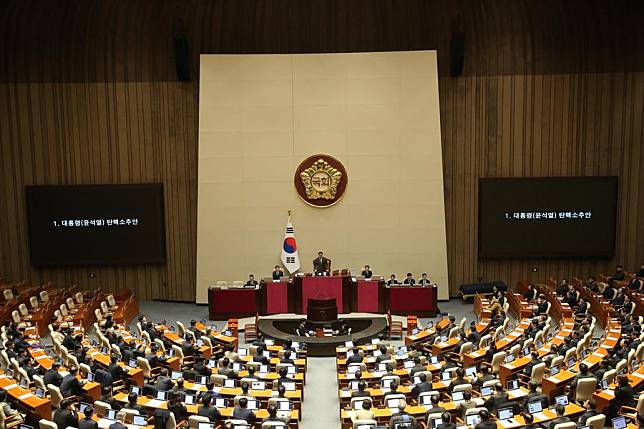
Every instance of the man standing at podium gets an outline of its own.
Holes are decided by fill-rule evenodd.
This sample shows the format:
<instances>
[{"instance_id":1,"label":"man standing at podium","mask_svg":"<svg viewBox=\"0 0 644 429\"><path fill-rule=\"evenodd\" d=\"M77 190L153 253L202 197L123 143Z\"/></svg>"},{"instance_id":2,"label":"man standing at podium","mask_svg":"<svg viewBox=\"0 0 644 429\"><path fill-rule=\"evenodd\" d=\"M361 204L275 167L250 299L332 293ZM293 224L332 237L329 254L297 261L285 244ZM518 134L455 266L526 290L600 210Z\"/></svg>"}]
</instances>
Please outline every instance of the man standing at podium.
<instances>
[{"instance_id":1,"label":"man standing at podium","mask_svg":"<svg viewBox=\"0 0 644 429\"><path fill-rule=\"evenodd\" d=\"M318 257L313 260L313 264L314 270L315 275L329 275L330 265L330 260L324 257L322 251L318 251Z\"/></svg>"},{"instance_id":2,"label":"man standing at podium","mask_svg":"<svg viewBox=\"0 0 644 429\"><path fill-rule=\"evenodd\" d=\"M365 265L363 270L361 274L365 279L369 279L371 278L373 274L371 270L369 265Z\"/></svg>"}]
</instances>

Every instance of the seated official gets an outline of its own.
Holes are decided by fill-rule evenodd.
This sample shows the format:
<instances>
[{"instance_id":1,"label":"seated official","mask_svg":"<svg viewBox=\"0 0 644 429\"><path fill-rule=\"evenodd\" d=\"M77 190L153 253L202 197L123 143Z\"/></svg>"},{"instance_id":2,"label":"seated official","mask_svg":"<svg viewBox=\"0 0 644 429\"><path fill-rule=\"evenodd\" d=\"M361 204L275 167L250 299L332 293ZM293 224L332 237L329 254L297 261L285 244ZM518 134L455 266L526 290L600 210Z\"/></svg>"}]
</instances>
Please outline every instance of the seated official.
<instances>
[{"instance_id":1,"label":"seated official","mask_svg":"<svg viewBox=\"0 0 644 429\"><path fill-rule=\"evenodd\" d=\"M534 381L530 381L528 384L529 392L524 398L522 406L524 410L528 411L528 404L534 402L541 402L543 408L547 408L549 403L548 397L539 391L538 391L540 384Z\"/></svg>"},{"instance_id":2,"label":"seated official","mask_svg":"<svg viewBox=\"0 0 644 429\"><path fill-rule=\"evenodd\" d=\"M415 366L410 369L410 376L413 380L415 373L420 372L427 371L427 367L421 364L421 360L419 356L415 356L413 360L414 361L414 365Z\"/></svg>"},{"instance_id":3,"label":"seated official","mask_svg":"<svg viewBox=\"0 0 644 429\"><path fill-rule=\"evenodd\" d=\"M138 396L136 393L132 392L130 393L129 393L127 398L128 402L125 406L122 407L122 409L133 410L137 411L141 415L147 415L146 409L142 406L143 405L138 404Z\"/></svg>"},{"instance_id":4,"label":"seated official","mask_svg":"<svg viewBox=\"0 0 644 429\"><path fill-rule=\"evenodd\" d=\"M487 409L484 409L479 412L479 416L481 420L475 427L475 429L497 429L497 424L493 417Z\"/></svg>"},{"instance_id":5,"label":"seated official","mask_svg":"<svg viewBox=\"0 0 644 429\"><path fill-rule=\"evenodd\" d=\"M201 338L202 334L200 330L197 327L197 321L193 319L190 322L190 326L188 329L189 331L193 333L196 339L197 339Z\"/></svg>"},{"instance_id":6,"label":"seated official","mask_svg":"<svg viewBox=\"0 0 644 429\"><path fill-rule=\"evenodd\" d=\"M155 383L155 389L158 391L167 391L171 390L174 384L173 380L169 377L169 373L167 368L162 368L158 377Z\"/></svg>"},{"instance_id":7,"label":"seated official","mask_svg":"<svg viewBox=\"0 0 644 429\"><path fill-rule=\"evenodd\" d=\"M47 370L43 377L43 383L46 385L51 384L59 388L62 382L63 376L59 372L60 368L60 364L55 362L50 369Z\"/></svg>"},{"instance_id":8,"label":"seated official","mask_svg":"<svg viewBox=\"0 0 644 429\"><path fill-rule=\"evenodd\" d=\"M548 306L548 302L546 300L544 295L540 295L537 300L536 310L537 314L545 314L547 310Z\"/></svg>"},{"instance_id":9,"label":"seated official","mask_svg":"<svg viewBox=\"0 0 644 429\"><path fill-rule=\"evenodd\" d=\"M390 417L389 425L389 429L396 429L398 424L408 424L411 429L416 429L417 425L415 417L405 411L407 405L404 399L400 399L398 406L398 411Z\"/></svg>"},{"instance_id":10,"label":"seated official","mask_svg":"<svg viewBox=\"0 0 644 429\"><path fill-rule=\"evenodd\" d=\"M431 408L427 409L426 416L437 413L442 413L446 411L443 407L439 406L440 398L440 396L436 394L437 395L431 395L430 400L431 404Z\"/></svg>"},{"instance_id":11,"label":"seated official","mask_svg":"<svg viewBox=\"0 0 644 429\"><path fill-rule=\"evenodd\" d=\"M277 409L275 405L269 405L267 410L269 415L268 417L262 420L262 424L265 423L270 423L272 422L288 424L288 423L290 419L286 418L278 417L277 414Z\"/></svg>"},{"instance_id":12,"label":"seated official","mask_svg":"<svg viewBox=\"0 0 644 429\"><path fill-rule=\"evenodd\" d=\"M187 409L185 405L182 403L183 395L179 393L172 392L169 396L168 401L168 411L173 413L177 422L182 421L188 419L190 414Z\"/></svg>"},{"instance_id":13,"label":"seated official","mask_svg":"<svg viewBox=\"0 0 644 429\"><path fill-rule=\"evenodd\" d=\"M219 411L216 407L211 406L212 399L212 395L208 394L203 396L201 401L202 403L201 407L199 407L197 415L208 418L213 423L221 419L221 415Z\"/></svg>"},{"instance_id":14,"label":"seated official","mask_svg":"<svg viewBox=\"0 0 644 429\"><path fill-rule=\"evenodd\" d=\"M403 283L406 285L415 285L416 282L414 278L413 277L412 273L407 273L406 277Z\"/></svg>"},{"instance_id":15,"label":"seated official","mask_svg":"<svg viewBox=\"0 0 644 429\"><path fill-rule=\"evenodd\" d=\"M413 396L417 397L422 393L427 392L433 390L432 384L431 382L427 382L427 376L425 373L421 373L418 377L420 381L420 383L418 383L412 388L411 392Z\"/></svg>"},{"instance_id":16,"label":"seated official","mask_svg":"<svg viewBox=\"0 0 644 429\"><path fill-rule=\"evenodd\" d=\"M622 281L625 279L626 274L622 265L618 265L617 264L615 273L610 277L608 279L609 281L613 281L617 282Z\"/></svg>"},{"instance_id":17,"label":"seated official","mask_svg":"<svg viewBox=\"0 0 644 429\"><path fill-rule=\"evenodd\" d=\"M395 274L391 274L390 278L387 282L387 286L398 285L400 284L398 280L396 279Z\"/></svg>"},{"instance_id":18,"label":"seated official","mask_svg":"<svg viewBox=\"0 0 644 429\"><path fill-rule=\"evenodd\" d=\"M206 376L210 376L212 373L211 369L207 366L206 361L205 359L201 357L197 357L193 366L193 370L197 375Z\"/></svg>"},{"instance_id":19,"label":"seated official","mask_svg":"<svg viewBox=\"0 0 644 429\"><path fill-rule=\"evenodd\" d=\"M64 377L61 383L60 388L61 393L63 397L80 396L84 395L83 385L86 381L79 381L76 377L78 374L78 368L72 366L69 370L69 374Z\"/></svg>"},{"instance_id":20,"label":"seated official","mask_svg":"<svg viewBox=\"0 0 644 429\"><path fill-rule=\"evenodd\" d=\"M126 413L122 411L118 411L116 415L116 421L109 426L108 429L128 429L128 428L125 424Z\"/></svg>"},{"instance_id":21,"label":"seated official","mask_svg":"<svg viewBox=\"0 0 644 429\"><path fill-rule=\"evenodd\" d=\"M495 393L492 395L485 401L484 406L486 408L491 412L496 412L499 405L509 402L509 397L508 393L504 389L502 383L497 383L494 387Z\"/></svg>"},{"instance_id":22,"label":"seated official","mask_svg":"<svg viewBox=\"0 0 644 429\"><path fill-rule=\"evenodd\" d=\"M102 386L101 393L100 401L104 402L110 405L112 409L120 410L121 406L120 402L115 399L112 395L112 388L109 386Z\"/></svg>"},{"instance_id":23,"label":"seated official","mask_svg":"<svg viewBox=\"0 0 644 429\"><path fill-rule=\"evenodd\" d=\"M16 416L20 413L19 412L13 408L9 402L7 402L7 391L3 389L0 389L0 406L2 409L4 413L6 418L11 418L12 416Z\"/></svg>"},{"instance_id":24,"label":"seated official","mask_svg":"<svg viewBox=\"0 0 644 429\"><path fill-rule=\"evenodd\" d=\"M284 275L284 273L279 265L276 265L272 273L272 279L275 280L280 280Z\"/></svg>"},{"instance_id":25,"label":"seated official","mask_svg":"<svg viewBox=\"0 0 644 429\"><path fill-rule=\"evenodd\" d=\"M419 285L424 286L431 285L431 282L428 277L427 273L422 273L421 277L418 282Z\"/></svg>"},{"instance_id":26,"label":"seated official","mask_svg":"<svg viewBox=\"0 0 644 429\"><path fill-rule=\"evenodd\" d=\"M467 391L463 391L463 399L460 403L458 407L458 411L461 418L465 419L465 417L467 410L478 407L477 402L472 399L471 392Z\"/></svg>"},{"instance_id":27,"label":"seated official","mask_svg":"<svg viewBox=\"0 0 644 429\"><path fill-rule=\"evenodd\" d=\"M111 362L108 368L108 370L115 381L123 379L127 377L127 371L122 367L118 363L119 359L117 355L111 355Z\"/></svg>"},{"instance_id":28,"label":"seated official","mask_svg":"<svg viewBox=\"0 0 644 429\"><path fill-rule=\"evenodd\" d=\"M95 411L94 407L90 405L84 409L84 417L78 421L79 429L98 429L98 424L93 418Z\"/></svg>"},{"instance_id":29,"label":"seated official","mask_svg":"<svg viewBox=\"0 0 644 429\"><path fill-rule=\"evenodd\" d=\"M231 361L226 357L225 357L220 360L220 367L217 372L219 373L217 374L223 375L229 378L237 378L238 376L237 372L233 370Z\"/></svg>"},{"instance_id":30,"label":"seated official","mask_svg":"<svg viewBox=\"0 0 644 429\"><path fill-rule=\"evenodd\" d=\"M358 382L358 389L354 391L351 392L351 397L369 397L371 393L367 391L367 386L366 381L362 380Z\"/></svg>"},{"instance_id":31,"label":"seated official","mask_svg":"<svg viewBox=\"0 0 644 429\"><path fill-rule=\"evenodd\" d=\"M466 384L470 384L470 382L465 376L465 372L463 368L460 367L455 370L456 376L450 383L447 390L451 394L456 386Z\"/></svg>"},{"instance_id":32,"label":"seated official","mask_svg":"<svg viewBox=\"0 0 644 429\"><path fill-rule=\"evenodd\" d=\"M528 301L530 301L534 299L535 293L535 288L533 284L528 284L528 288L527 289L523 294L522 296Z\"/></svg>"},{"instance_id":33,"label":"seated official","mask_svg":"<svg viewBox=\"0 0 644 429\"><path fill-rule=\"evenodd\" d=\"M452 422L452 417L450 413L446 412L441 415L442 423L438 425L436 429L456 429L457 425L456 424Z\"/></svg>"},{"instance_id":34,"label":"seated official","mask_svg":"<svg viewBox=\"0 0 644 429\"><path fill-rule=\"evenodd\" d=\"M78 415L75 408L73 400L69 399L63 399L60 404L60 408L55 411L53 420L59 428L68 428L66 427L79 428L79 422Z\"/></svg>"},{"instance_id":35,"label":"seated official","mask_svg":"<svg viewBox=\"0 0 644 429\"><path fill-rule=\"evenodd\" d=\"M249 424L253 424L257 420L256 416L252 410L248 410L247 406L248 402L248 398L243 397L238 400L238 405L234 407L232 415L232 419L238 419L247 421Z\"/></svg>"},{"instance_id":36,"label":"seated official","mask_svg":"<svg viewBox=\"0 0 644 429\"><path fill-rule=\"evenodd\" d=\"M323 251L318 252L318 257L313 260L314 273L317 275L327 274L330 269L330 260L323 256Z\"/></svg>"},{"instance_id":37,"label":"seated official","mask_svg":"<svg viewBox=\"0 0 644 429\"><path fill-rule=\"evenodd\" d=\"M383 344L382 343L379 347L380 355L376 357L376 362L378 363L382 362L386 360L390 360L393 358L392 357L388 352L387 346Z\"/></svg>"},{"instance_id":38,"label":"seated official","mask_svg":"<svg viewBox=\"0 0 644 429\"><path fill-rule=\"evenodd\" d=\"M364 356L360 356L360 352L358 348L355 348L351 350L353 354L347 358L346 363L349 364L358 363L362 363L364 358L362 357Z\"/></svg>"},{"instance_id":39,"label":"seated official","mask_svg":"<svg viewBox=\"0 0 644 429\"><path fill-rule=\"evenodd\" d=\"M354 422L357 420L374 420L374 414L372 410L371 411L372 405L371 399L362 401L362 409L355 410L354 414L351 418L352 422Z\"/></svg>"},{"instance_id":40,"label":"seated official","mask_svg":"<svg viewBox=\"0 0 644 429\"><path fill-rule=\"evenodd\" d=\"M585 411L582 415L578 417L578 421L577 422L579 427L582 427L586 425L586 421L590 418L602 414L597 409L597 404L595 399L590 399L584 403L584 408L588 411Z\"/></svg>"},{"instance_id":41,"label":"seated official","mask_svg":"<svg viewBox=\"0 0 644 429\"><path fill-rule=\"evenodd\" d=\"M362 269L361 275L366 279L372 278L373 274L371 270L369 265L365 265L363 271Z\"/></svg>"},{"instance_id":42,"label":"seated official","mask_svg":"<svg viewBox=\"0 0 644 429\"><path fill-rule=\"evenodd\" d=\"M554 427L558 424L571 422L570 418L564 415L565 413L565 407L562 405L556 405L555 409L557 416L554 420L550 421L549 425L549 429L554 429Z\"/></svg>"},{"instance_id":43,"label":"seated official","mask_svg":"<svg viewBox=\"0 0 644 429\"><path fill-rule=\"evenodd\" d=\"M267 365L271 363L270 362L269 358L263 355L264 349L264 347L258 345L256 354L253 358L253 362L258 362L261 364Z\"/></svg>"},{"instance_id":44,"label":"seated official","mask_svg":"<svg viewBox=\"0 0 644 429\"><path fill-rule=\"evenodd\" d=\"M250 274L248 279L246 283L245 284L246 287L256 287L258 284L257 279L256 281L253 274Z\"/></svg>"},{"instance_id":45,"label":"seated official","mask_svg":"<svg viewBox=\"0 0 644 429\"><path fill-rule=\"evenodd\" d=\"M294 365L294 361L295 360L291 359L291 350L288 350L288 349L284 351L281 360L280 358L280 363L284 363Z\"/></svg>"},{"instance_id":46,"label":"seated official","mask_svg":"<svg viewBox=\"0 0 644 429\"><path fill-rule=\"evenodd\" d=\"M397 395L399 395L401 392L398 391L399 384L394 379L389 385L389 391L385 392L384 397L384 402L386 402L388 396Z\"/></svg>"}]
</instances>

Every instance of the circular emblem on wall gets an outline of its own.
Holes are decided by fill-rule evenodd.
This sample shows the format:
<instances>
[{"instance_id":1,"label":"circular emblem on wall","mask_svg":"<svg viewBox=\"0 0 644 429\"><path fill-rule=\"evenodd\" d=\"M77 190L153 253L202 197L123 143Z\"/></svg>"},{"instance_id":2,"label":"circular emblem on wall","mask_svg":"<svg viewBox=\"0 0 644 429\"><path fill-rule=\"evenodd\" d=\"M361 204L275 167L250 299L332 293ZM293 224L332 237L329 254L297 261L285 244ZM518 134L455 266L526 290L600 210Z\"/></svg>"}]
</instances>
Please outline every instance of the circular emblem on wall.
<instances>
[{"instance_id":1,"label":"circular emblem on wall","mask_svg":"<svg viewBox=\"0 0 644 429\"><path fill-rule=\"evenodd\" d=\"M328 207L338 202L344 193L348 182L348 177L345 169L340 161L330 156L321 154L317 154L306 158L298 167L295 173L294 181L295 187L299 195L306 203L316 207Z\"/></svg>"}]
</instances>

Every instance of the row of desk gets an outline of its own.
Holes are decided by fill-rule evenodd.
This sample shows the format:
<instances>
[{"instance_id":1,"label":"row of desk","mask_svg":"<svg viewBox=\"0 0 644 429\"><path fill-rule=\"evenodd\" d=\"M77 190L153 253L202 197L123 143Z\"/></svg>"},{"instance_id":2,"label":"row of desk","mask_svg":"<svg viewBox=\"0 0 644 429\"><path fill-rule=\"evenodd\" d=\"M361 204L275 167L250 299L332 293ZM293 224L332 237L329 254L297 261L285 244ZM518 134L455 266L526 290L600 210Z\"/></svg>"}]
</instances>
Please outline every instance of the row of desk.
<instances>
[{"instance_id":1,"label":"row of desk","mask_svg":"<svg viewBox=\"0 0 644 429\"><path fill-rule=\"evenodd\" d=\"M337 275L335 276L296 276L275 281L271 279L264 279L257 288L235 288L213 287L208 290L210 320L222 320L234 317L287 313L306 314L309 298L335 298L339 313L361 312L374 313L384 313L389 311L393 314L433 317L437 314L437 286L386 286L382 278L373 279L355 278L348 275Z\"/></svg>"}]
</instances>

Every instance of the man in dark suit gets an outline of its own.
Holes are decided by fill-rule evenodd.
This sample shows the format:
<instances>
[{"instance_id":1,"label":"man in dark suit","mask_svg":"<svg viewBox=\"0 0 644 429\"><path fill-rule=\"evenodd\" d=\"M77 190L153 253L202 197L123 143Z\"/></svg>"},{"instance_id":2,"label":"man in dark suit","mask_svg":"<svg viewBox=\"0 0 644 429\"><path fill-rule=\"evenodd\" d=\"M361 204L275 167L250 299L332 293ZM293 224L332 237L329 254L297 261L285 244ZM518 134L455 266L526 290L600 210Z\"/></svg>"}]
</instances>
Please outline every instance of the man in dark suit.
<instances>
[{"instance_id":1,"label":"man in dark suit","mask_svg":"<svg viewBox=\"0 0 644 429\"><path fill-rule=\"evenodd\" d=\"M596 409L597 405L596 401L594 399L590 399L584 404L587 411L582 414L579 418L578 422L578 426L581 427L585 426L587 419L596 416L601 413Z\"/></svg>"},{"instance_id":2,"label":"man in dark suit","mask_svg":"<svg viewBox=\"0 0 644 429\"><path fill-rule=\"evenodd\" d=\"M427 273L422 273L421 278L418 283L419 285L424 286L431 285L431 282L429 278L428 277Z\"/></svg>"},{"instance_id":3,"label":"man in dark suit","mask_svg":"<svg viewBox=\"0 0 644 429\"><path fill-rule=\"evenodd\" d=\"M62 375L58 372L60 368L60 363L53 363L52 368L48 369L43 377L43 381L45 385L51 384L60 387L63 379Z\"/></svg>"},{"instance_id":4,"label":"man in dark suit","mask_svg":"<svg viewBox=\"0 0 644 429\"><path fill-rule=\"evenodd\" d=\"M201 331L196 327L197 321L193 319L190 322L190 327L187 329L194 334L195 338L199 339L202 335Z\"/></svg>"},{"instance_id":5,"label":"man in dark suit","mask_svg":"<svg viewBox=\"0 0 644 429\"><path fill-rule=\"evenodd\" d=\"M415 357L414 360L414 367L411 368L410 373L410 377L413 378L415 373L425 371L427 371L427 368L421 364L421 362L420 357Z\"/></svg>"},{"instance_id":6,"label":"man in dark suit","mask_svg":"<svg viewBox=\"0 0 644 429\"><path fill-rule=\"evenodd\" d=\"M265 356L263 355L264 349L262 346L258 346L257 349L257 353L253 358L253 362L258 362L261 364L268 365L269 363L269 359Z\"/></svg>"},{"instance_id":7,"label":"man in dark suit","mask_svg":"<svg viewBox=\"0 0 644 429\"><path fill-rule=\"evenodd\" d=\"M127 398L128 400L128 404L121 408L123 409L127 409L134 410L138 411L140 415L146 415L147 413L145 409L142 405L138 404L138 396L136 393L133 392L129 393Z\"/></svg>"},{"instance_id":8,"label":"man in dark suit","mask_svg":"<svg viewBox=\"0 0 644 429\"><path fill-rule=\"evenodd\" d=\"M220 419L221 419L221 415L219 411L216 407L211 406L212 396L209 394L207 394L202 397L202 406L198 410L198 415L203 417L207 417L213 423Z\"/></svg>"},{"instance_id":9,"label":"man in dark suit","mask_svg":"<svg viewBox=\"0 0 644 429\"><path fill-rule=\"evenodd\" d=\"M509 402L509 396L507 392L505 392L503 387L501 383L498 383L494 385L495 393L488 398L485 402L484 405L489 411L495 413L499 405Z\"/></svg>"},{"instance_id":10,"label":"man in dark suit","mask_svg":"<svg viewBox=\"0 0 644 429\"><path fill-rule=\"evenodd\" d=\"M366 279L367 279L371 278L373 274L371 270L369 265L365 265L363 270L362 271L361 275Z\"/></svg>"},{"instance_id":11,"label":"man in dark suit","mask_svg":"<svg viewBox=\"0 0 644 429\"><path fill-rule=\"evenodd\" d=\"M627 406L632 407L635 405L634 394L633 388L629 385L629 379L624 375L617 377L617 386L614 393L615 396L613 400L610 405L610 418L617 416L617 411L623 406Z\"/></svg>"},{"instance_id":12,"label":"man in dark suit","mask_svg":"<svg viewBox=\"0 0 644 429\"><path fill-rule=\"evenodd\" d=\"M479 417L480 415L481 420L475 427L475 429L496 429L497 427L496 421L493 418L489 411L484 409L479 412Z\"/></svg>"},{"instance_id":13,"label":"man in dark suit","mask_svg":"<svg viewBox=\"0 0 644 429\"><path fill-rule=\"evenodd\" d=\"M432 395L430 398L431 403L432 407L427 410L426 415L428 416L432 414L438 413L442 413L446 411L444 408L438 405L440 401L440 396L438 395Z\"/></svg>"},{"instance_id":14,"label":"man in dark suit","mask_svg":"<svg viewBox=\"0 0 644 429\"><path fill-rule=\"evenodd\" d=\"M613 280L614 281L622 281L624 280L626 275L624 269L623 265L618 265L617 264L615 273L610 277L608 279L609 281Z\"/></svg>"},{"instance_id":15,"label":"man in dark suit","mask_svg":"<svg viewBox=\"0 0 644 429\"><path fill-rule=\"evenodd\" d=\"M387 282L387 285L390 286L394 285L398 285L400 284L398 280L396 279L395 274L391 274L390 278Z\"/></svg>"},{"instance_id":16,"label":"man in dark suit","mask_svg":"<svg viewBox=\"0 0 644 429\"><path fill-rule=\"evenodd\" d=\"M252 287L256 287L258 284L257 279L256 281L253 274L250 274L248 279L246 283L245 282L245 286Z\"/></svg>"},{"instance_id":17,"label":"man in dark suit","mask_svg":"<svg viewBox=\"0 0 644 429\"><path fill-rule=\"evenodd\" d=\"M279 265L276 265L272 273L272 279L275 280L280 280L284 275L284 273Z\"/></svg>"},{"instance_id":18,"label":"man in dark suit","mask_svg":"<svg viewBox=\"0 0 644 429\"><path fill-rule=\"evenodd\" d=\"M406 277L403 283L406 285L415 285L416 282L414 278L413 277L412 273L407 273Z\"/></svg>"},{"instance_id":19,"label":"man in dark suit","mask_svg":"<svg viewBox=\"0 0 644 429\"><path fill-rule=\"evenodd\" d=\"M87 406L84 411L84 418L79 421L79 429L98 429L98 425L96 421L92 418L94 414L95 410L93 406Z\"/></svg>"},{"instance_id":20,"label":"man in dark suit","mask_svg":"<svg viewBox=\"0 0 644 429\"><path fill-rule=\"evenodd\" d=\"M198 375L205 376L210 376L211 374L211 369L207 366L205 361L203 358L199 357L196 361L193 367L193 369Z\"/></svg>"},{"instance_id":21,"label":"man in dark suit","mask_svg":"<svg viewBox=\"0 0 644 429\"><path fill-rule=\"evenodd\" d=\"M54 415L54 423L56 423L59 428L65 428L69 427L78 428L79 426L78 416L76 410L75 410L73 401L69 399L64 399L60 405L60 409L57 410Z\"/></svg>"},{"instance_id":22,"label":"man in dark suit","mask_svg":"<svg viewBox=\"0 0 644 429\"><path fill-rule=\"evenodd\" d=\"M323 256L323 251L318 251L318 257L313 260L314 273L317 275L325 275L329 273L330 267L330 260Z\"/></svg>"},{"instance_id":23,"label":"man in dark suit","mask_svg":"<svg viewBox=\"0 0 644 429\"><path fill-rule=\"evenodd\" d=\"M116 421L109 426L108 429L128 429L128 428L125 424L125 419L126 415L123 411L119 411L116 415Z\"/></svg>"},{"instance_id":24,"label":"man in dark suit","mask_svg":"<svg viewBox=\"0 0 644 429\"><path fill-rule=\"evenodd\" d=\"M121 409L121 405L120 402L115 399L112 395L112 388L109 386L103 386L102 389L102 393L100 399L100 401L107 403L114 409L119 410Z\"/></svg>"},{"instance_id":25,"label":"man in dark suit","mask_svg":"<svg viewBox=\"0 0 644 429\"><path fill-rule=\"evenodd\" d=\"M442 423L438 425L436 429L454 429L458 428L456 424L452 422L452 417L450 413L446 412L442 414Z\"/></svg>"},{"instance_id":26,"label":"man in dark suit","mask_svg":"<svg viewBox=\"0 0 644 429\"><path fill-rule=\"evenodd\" d=\"M290 358L292 354L291 350L285 349L282 358L280 359L280 363L285 363L289 364L294 365L294 360Z\"/></svg>"},{"instance_id":27,"label":"man in dark suit","mask_svg":"<svg viewBox=\"0 0 644 429\"><path fill-rule=\"evenodd\" d=\"M108 368L108 370L115 381L123 379L127 376L127 372L119 365L118 364L118 358L116 355L112 355L111 358L111 362Z\"/></svg>"},{"instance_id":28,"label":"man in dark suit","mask_svg":"<svg viewBox=\"0 0 644 429\"><path fill-rule=\"evenodd\" d=\"M248 399L243 397L238 400L238 405L234 407L232 415L232 419L238 419L245 420L252 425L256 420L256 416L253 411L247 409Z\"/></svg>"},{"instance_id":29,"label":"man in dark suit","mask_svg":"<svg viewBox=\"0 0 644 429\"><path fill-rule=\"evenodd\" d=\"M392 358L390 354L388 353L387 348L388 347L383 344L382 343L379 347L380 354L376 358L376 362L378 363L382 362L386 360L391 360Z\"/></svg>"},{"instance_id":30,"label":"man in dark suit","mask_svg":"<svg viewBox=\"0 0 644 429\"><path fill-rule=\"evenodd\" d=\"M221 362L221 366L218 370L218 374L223 375L229 378L237 378L237 374L232 368L230 365L230 362L228 358L224 357Z\"/></svg>"},{"instance_id":31,"label":"man in dark suit","mask_svg":"<svg viewBox=\"0 0 644 429\"><path fill-rule=\"evenodd\" d=\"M539 358L539 353L536 351L532 351L531 354L531 359L526 365L524 368L524 374L528 376L530 376L532 372L532 368L542 362Z\"/></svg>"},{"instance_id":32,"label":"man in dark suit","mask_svg":"<svg viewBox=\"0 0 644 429\"><path fill-rule=\"evenodd\" d=\"M76 377L78 373L78 369L75 367L70 367L69 374L64 377L60 385L60 389L62 396L66 398L72 396L83 396L84 394L83 388L81 383Z\"/></svg>"},{"instance_id":33,"label":"man in dark suit","mask_svg":"<svg viewBox=\"0 0 644 429\"><path fill-rule=\"evenodd\" d=\"M469 380L465 378L464 371L464 369L459 367L460 368L457 368L455 372L456 374L456 378L451 381L449 385L447 391L451 394L456 386L464 384L469 384L470 382Z\"/></svg>"},{"instance_id":34,"label":"man in dark suit","mask_svg":"<svg viewBox=\"0 0 644 429\"><path fill-rule=\"evenodd\" d=\"M160 374L157 378L155 385L156 391L168 391L172 389L174 383L168 375L168 368L162 368Z\"/></svg>"},{"instance_id":35,"label":"man in dark suit","mask_svg":"<svg viewBox=\"0 0 644 429\"><path fill-rule=\"evenodd\" d=\"M529 403L540 401L543 408L547 408L549 403L548 397L540 392L538 390L540 384L534 381L531 381L528 383L529 391L525 398L523 402L523 409L527 410Z\"/></svg>"},{"instance_id":36,"label":"man in dark suit","mask_svg":"<svg viewBox=\"0 0 644 429\"><path fill-rule=\"evenodd\" d=\"M354 391L351 393L351 397L370 397L370 392L366 391L367 383L363 380L362 380L358 382L358 390Z\"/></svg>"},{"instance_id":37,"label":"man in dark suit","mask_svg":"<svg viewBox=\"0 0 644 429\"><path fill-rule=\"evenodd\" d=\"M347 364L357 363L361 363L363 362L363 358L359 353L359 349L355 347L352 351L353 354L347 358Z\"/></svg>"},{"instance_id":38,"label":"man in dark suit","mask_svg":"<svg viewBox=\"0 0 644 429\"><path fill-rule=\"evenodd\" d=\"M413 396L417 397L421 394L419 393L427 392L433 390L432 384L429 382L427 382L427 378L425 373L421 373L418 377L420 379L420 383L416 384L412 389L411 392Z\"/></svg>"},{"instance_id":39,"label":"man in dark suit","mask_svg":"<svg viewBox=\"0 0 644 429\"><path fill-rule=\"evenodd\" d=\"M562 405L557 405L555 408L556 414L557 412L557 416L555 419L551 421L549 425L549 429L554 429L554 428L557 424L566 423L572 421L568 417L564 415L565 413L565 407Z\"/></svg>"}]
</instances>

